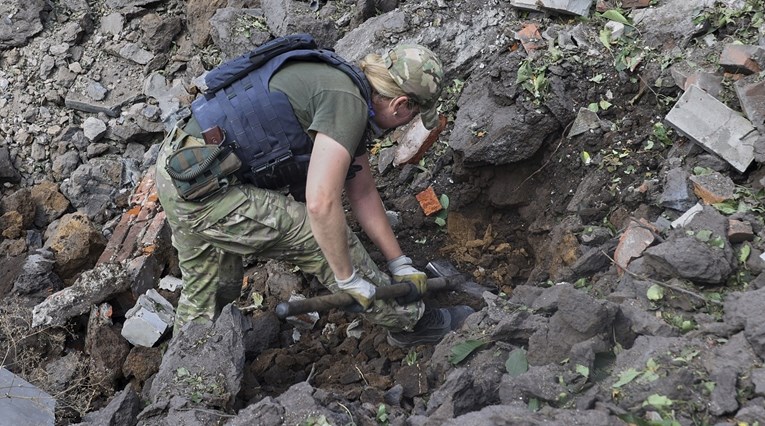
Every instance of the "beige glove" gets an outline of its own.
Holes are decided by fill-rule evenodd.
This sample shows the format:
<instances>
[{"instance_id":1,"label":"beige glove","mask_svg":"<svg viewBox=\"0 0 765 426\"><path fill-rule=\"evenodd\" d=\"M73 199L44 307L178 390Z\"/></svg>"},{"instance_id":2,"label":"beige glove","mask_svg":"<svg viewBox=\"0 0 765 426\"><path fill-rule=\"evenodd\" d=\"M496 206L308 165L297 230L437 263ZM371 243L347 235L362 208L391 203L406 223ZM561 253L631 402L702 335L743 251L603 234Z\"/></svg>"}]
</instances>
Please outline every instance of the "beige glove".
<instances>
[{"instance_id":1,"label":"beige glove","mask_svg":"<svg viewBox=\"0 0 765 426\"><path fill-rule=\"evenodd\" d=\"M412 261L409 257L402 255L388 262L388 268L393 276L394 281L399 282L408 281L413 283L422 297L427 290L427 278L426 274L418 270L412 266Z\"/></svg>"},{"instance_id":2,"label":"beige glove","mask_svg":"<svg viewBox=\"0 0 765 426\"><path fill-rule=\"evenodd\" d=\"M335 277L337 283L339 288L353 297L355 301L361 305L365 310L370 307L374 300L376 287L365 279L354 270L352 274L348 279L340 280Z\"/></svg>"}]
</instances>

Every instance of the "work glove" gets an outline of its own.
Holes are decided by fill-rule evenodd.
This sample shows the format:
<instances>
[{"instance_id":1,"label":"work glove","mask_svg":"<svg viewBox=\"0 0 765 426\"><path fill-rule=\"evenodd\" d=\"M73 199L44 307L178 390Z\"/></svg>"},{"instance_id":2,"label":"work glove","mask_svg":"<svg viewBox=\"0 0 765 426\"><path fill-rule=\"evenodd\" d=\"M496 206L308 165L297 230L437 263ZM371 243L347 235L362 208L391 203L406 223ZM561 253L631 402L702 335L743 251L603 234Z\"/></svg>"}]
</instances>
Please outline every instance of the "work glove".
<instances>
[{"instance_id":1,"label":"work glove","mask_svg":"<svg viewBox=\"0 0 765 426\"><path fill-rule=\"evenodd\" d=\"M402 299L398 301L404 304L413 302L420 299L424 295L427 290L427 278L426 274L413 267L411 258L404 255L402 255L388 262L388 268L393 276L394 281L399 282L407 281L413 283L418 293Z\"/></svg>"},{"instance_id":2,"label":"work glove","mask_svg":"<svg viewBox=\"0 0 765 426\"><path fill-rule=\"evenodd\" d=\"M349 278L343 280L335 279L340 289L352 296L355 301L365 310L366 310L370 307L374 300L376 287L365 279L354 270L352 274Z\"/></svg>"}]
</instances>

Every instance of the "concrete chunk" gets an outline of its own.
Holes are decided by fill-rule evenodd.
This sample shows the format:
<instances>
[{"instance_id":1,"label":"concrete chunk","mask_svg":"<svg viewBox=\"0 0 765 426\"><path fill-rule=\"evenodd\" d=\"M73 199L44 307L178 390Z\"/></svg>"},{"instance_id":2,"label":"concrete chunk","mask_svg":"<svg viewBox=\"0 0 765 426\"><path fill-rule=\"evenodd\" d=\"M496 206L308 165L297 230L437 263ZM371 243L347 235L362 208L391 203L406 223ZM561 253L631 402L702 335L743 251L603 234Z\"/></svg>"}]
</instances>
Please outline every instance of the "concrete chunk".
<instances>
[{"instance_id":1,"label":"concrete chunk","mask_svg":"<svg viewBox=\"0 0 765 426\"><path fill-rule=\"evenodd\" d=\"M752 84L747 84L742 81L735 83L735 90L740 104L743 111L755 127L759 128L760 132L765 132L765 80Z\"/></svg>"},{"instance_id":2,"label":"concrete chunk","mask_svg":"<svg viewBox=\"0 0 765 426\"><path fill-rule=\"evenodd\" d=\"M154 289L150 289L144 294L139 297L136 305L126 313L126 319L121 332L122 336L132 344L136 346L151 347L156 343L173 324L174 320L174 313L173 306Z\"/></svg>"},{"instance_id":3,"label":"concrete chunk","mask_svg":"<svg viewBox=\"0 0 765 426\"><path fill-rule=\"evenodd\" d=\"M735 192L735 183L728 177L718 172L714 172L706 175L691 176L690 178L694 187L694 193L707 204L711 204L720 203L726 200L734 198Z\"/></svg>"},{"instance_id":4,"label":"concrete chunk","mask_svg":"<svg viewBox=\"0 0 765 426\"><path fill-rule=\"evenodd\" d=\"M550 10L561 13L583 16L589 16L592 4L592 0L539 0L538 3L540 3L544 9Z\"/></svg>"},{"instance_id":5,"label":"concrete chunk","mask_svg":"<svg viewBox=\"0 0 765 426\"><path fill-rule=\"evenodd\" d=\"M746 170L754 158L754 142L759 135L750 122L742 116L696 86L690 86L666 117L666 121L679 132L698 143L707 150L721 157L742 173Z\"/></svg>"},{"instance_id":6,"label":"concrete chunk","mask_svg":"<svg viewBox=\"0 0 765 426\"><path fill-rule=\"evenodd\" d=\"M541 10L537 3L537 0L511 0L510 2L511 6L515 7L519 9L527 10L532 11L541 11Z\"/></svg>"},{"instance_id":7,"label":"concrete chunk","mask_svg":"<svg viewBox=\"0 0 765 426\"><path fill-rule=\"evenodd\" d=\"M90 270L82 273L74 284L49 296L42 302L34 307L33 311L32 326L47 325L60 325L71 318L89 312L91 305L100 303L130 288L129 280L125 269L120 265L103 263Z\"/></svg>"},{"instance_id":8,"label":"concrete chunk","mask_svg":"<svg viewBox=\"0 0 765 426\"><path fill-rule=\"evenodd\" d=\"M681 216L671 223L671 227L674 228L683 227L690 223L693 219L695 215L703 210L703 206L699 203L690 208Z\"/></svg>"},{"instance_id":9,"label":"concrete chunk","mask_svg":"<svg viewBox=\"0 0 765 426\"><path fill-rule=\"evenodd\" d=\"M26 426L55 425L55 400L52 396L12 373L4 368L0 368L0 388L2 392L2 398L0 398L0 413L2 413L2 424L18 426Z\"/></svg>"}]
</instances>

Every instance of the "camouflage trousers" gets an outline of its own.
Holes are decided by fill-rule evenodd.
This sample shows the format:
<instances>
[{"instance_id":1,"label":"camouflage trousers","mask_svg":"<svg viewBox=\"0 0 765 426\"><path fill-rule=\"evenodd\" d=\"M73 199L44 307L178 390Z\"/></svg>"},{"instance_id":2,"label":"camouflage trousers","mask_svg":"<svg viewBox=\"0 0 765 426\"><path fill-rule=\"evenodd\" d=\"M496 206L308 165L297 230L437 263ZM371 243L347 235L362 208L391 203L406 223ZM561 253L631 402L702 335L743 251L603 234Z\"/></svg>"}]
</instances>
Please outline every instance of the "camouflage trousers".
<instances>
[{"instance_id":1,"label":"camouflage trousers","mask_svg":"<svg viewBox=\"0 0 765 426\"><path fill-rule=\"evenodd\" d=\"M339 291L332 271L312 233L304 204L278 192L260 188L247 184L235 184L201 202L192 202L181 199L164 167L168 156L180 147L203 142L176 127L163 142L157 162L157 182L158 194L172 231L172 243L177 250L184 283L176 314L175 327L176 332L187 322L213 320L225 305L237 299L240 293L243 280L243 256L251 255L284 261L315 277L332 292ZM411 330L424 311L423 302L401 305L392 300L377 300L363 315L369 321L394 331ZM355 234L348 227L347 236L353 265L366 279L377 286L390 285L391 279L377 267Z\"/></svg>"}]
</instances>

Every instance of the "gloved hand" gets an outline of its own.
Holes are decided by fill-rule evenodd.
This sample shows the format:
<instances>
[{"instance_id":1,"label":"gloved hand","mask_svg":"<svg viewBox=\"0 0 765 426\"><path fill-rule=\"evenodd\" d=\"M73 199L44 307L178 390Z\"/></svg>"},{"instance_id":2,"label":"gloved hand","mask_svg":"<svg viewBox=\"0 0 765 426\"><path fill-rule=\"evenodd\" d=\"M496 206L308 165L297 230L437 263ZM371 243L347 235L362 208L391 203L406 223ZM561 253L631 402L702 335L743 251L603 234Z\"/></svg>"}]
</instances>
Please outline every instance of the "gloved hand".
<instances>
[{"instance_id":1,"label":"gloved hand","mask_svg":"<svg viewBox=\"0 0 765 426\"><path fill-rule=\"evenodd\" d=\"M365 279L354 270L352 274L348 279L340 280L335 277L337 283L339 288L353 297L356 302L363 307L364 310L368 309L374 301L376 287Z\"/></svg>"},{"instance_id":2,"label":"gloved hand","mask_svg":"<svg viewBox=\"0 0 765 426\"><path fill-rule=\"evenodd\" d=\"M427 289L427 278L426 274L418 270L412 266L412 261L409 257L402 255L388 262L388 268L393 276L394 281L399 282L408 281L414 284L420 296L424 295Z\"/></svg>"}]
</instances>

